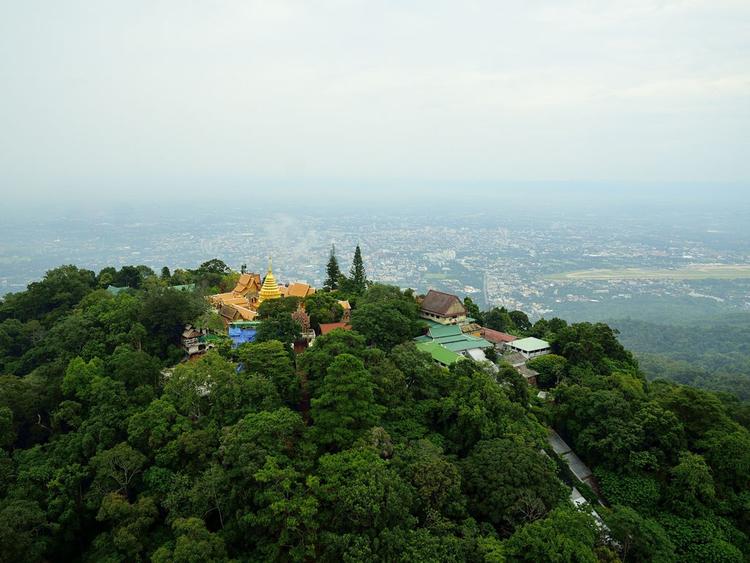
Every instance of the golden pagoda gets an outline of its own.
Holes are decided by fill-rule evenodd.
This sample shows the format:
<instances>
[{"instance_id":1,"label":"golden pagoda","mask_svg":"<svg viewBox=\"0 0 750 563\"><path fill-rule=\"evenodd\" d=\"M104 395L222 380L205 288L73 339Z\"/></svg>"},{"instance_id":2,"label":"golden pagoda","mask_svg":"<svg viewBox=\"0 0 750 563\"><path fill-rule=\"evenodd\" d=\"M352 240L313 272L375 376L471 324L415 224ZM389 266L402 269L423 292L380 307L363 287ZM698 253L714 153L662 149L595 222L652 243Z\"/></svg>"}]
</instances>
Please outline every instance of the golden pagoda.
<instances>
[{"instance_id":1,"label":"golden pagoda","mask_svg":"<svg viewBox=\"0 0 750 563\"><path fill-rule=\"evenodd\" d=\"M279 289L272 271L272 263L270 257L268 271L260 291L258 302L260 304L266 300L277 299L281 297L281 293Z\"/></svg>"}]
</instances>

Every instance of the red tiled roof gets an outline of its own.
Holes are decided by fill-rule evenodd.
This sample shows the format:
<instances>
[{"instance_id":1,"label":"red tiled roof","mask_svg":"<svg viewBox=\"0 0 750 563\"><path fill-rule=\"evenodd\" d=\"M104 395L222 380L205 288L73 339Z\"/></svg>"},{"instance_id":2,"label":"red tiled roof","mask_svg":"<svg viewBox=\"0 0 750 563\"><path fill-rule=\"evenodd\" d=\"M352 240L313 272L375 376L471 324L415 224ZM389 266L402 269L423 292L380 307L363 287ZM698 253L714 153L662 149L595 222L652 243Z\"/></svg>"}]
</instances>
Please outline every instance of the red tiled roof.
<instances>
[{"instance_id":1,"label":"red tiled roof","mask_svg":"<svg viewBox=\"0 0 750 563\"><path fill-rule=\"evenodd\" d=\"M488 328L482 328L480 331L481 336L487 340L496 344L503 343L512 342L518 339L515 336Z\"/></svg>"},{"instance_id":2,"label":"red tiled roof","mask_svg":"<svg viewBox=\"0 0 750 563\"><path fill-rule=\"evenodd\" d=\"M337 322L333 323L320 323L320 330L322 335L326 334L331 331L337 329L352 330L352 326L346 322Z\"/></svg>"}]
</instances>

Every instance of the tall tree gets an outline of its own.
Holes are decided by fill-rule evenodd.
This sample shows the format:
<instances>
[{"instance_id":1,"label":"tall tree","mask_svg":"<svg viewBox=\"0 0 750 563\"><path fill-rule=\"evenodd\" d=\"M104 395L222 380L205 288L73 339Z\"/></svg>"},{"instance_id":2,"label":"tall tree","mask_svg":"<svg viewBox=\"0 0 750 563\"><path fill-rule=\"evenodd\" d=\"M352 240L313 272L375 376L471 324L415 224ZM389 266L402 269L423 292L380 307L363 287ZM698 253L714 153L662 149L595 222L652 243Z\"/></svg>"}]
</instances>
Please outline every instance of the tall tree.
<instances>
[{"instance_id":1,"label":"tall tree","mask_svg":"<svg viewBox=\"0 0 750 563\"><path fill-rule=\"evenodd\" d=\"M623 562L636 561L672 562L677 560L674 554L675 548L665 531L656 521L642 516L632 508L623 506L614 506L612 512L607 516L606 523L612 535L616 539L620 557Z\"/></svg>"},{"instance_id":2,"label":"tall tree","mask_svg":"<svg viewBox=\"0 0 750 563\"><path fill-rule=\"evenodd\" d=\"M335 253L335 246L332 246L328 263L326 267L327 278L324 283L324 288L330 291L338 289L340 285L341 273Z\"/></svg>"},{"instance_id":3,"label":"tall tree","mask_svg":"<svg viewBox=\"0 0 750 563\"><path fill-rule=\"evenodd\" d=\"M480 441L463 463L463 481L469 512L480 521L492 523L500 533L510 535L517 527L544 517L553 509L565 501L568 492L555 475L554 463L536 449L535 445L525 444L515 439L497 439Z\"/></svg>"},{"instance_id":4,"label":"tall tree","mask_svg":"<svg viewBox=\"0 0 750 563\"><path fill-rule=\"evenodd\" d=\"M468 316L480 322L482 321L482 316L481 312L479 308L470 297L466 296L463 302L465 308L466 308Z\"/></svg>"},{"instance_id":5,"label":"tall tree","mask_svg":"<svg viewBox=\"0 0 750 563\"><path fill-rule=\"evenodd\" d=\"M594 519L588 514L561 507L555 510L545 519L534 522L518 530L505 544L505 553L508 560L536 562L541 561L553 561L563 563L597 563L598 559L594 552L595 545L598 539L598 532Z\"/></svg>"},{"instance_id":6,"label":"tall tree","mask_svg":"<svg viewBox=\"0 0 750 563\"><path fill-rule=\"evenodd\" d=\"M366 275L360 247L358 244L356 247L350 272L352 284L354 291L358 293L361 293L365 291L367 283Z\"/></svg>"},{"instance_id":7,"label":"tall tree","mask_svg":"<svg viewBox=\"0 0 750 563\"><path fill-rule=\"evenodd\" d=\"M313 485L317 497L320 501L320 521L324 528L321 532L322 561L409 561L398 556L403 548L402 539L405 531L415 527L417 519L412 516L413 490L372 448L356 448L320 457L316 478ZM414 561L425 561L430 559L416 559Z\"/></svg>"},{"instance_id":8,"label":"tall tree","mask_svg":"<svg viewBox=\"0 0 750 563\"><path fill-rule=\"evenodd\" d=\"M528 331L533 327L528 317L524 312L520 311L513 311L509 313L509 315L511 320L515 326L518 330L524 332Z\"/></svg>"},{"instance_id":9,"label":"tall tree","mask_svg":"<svg viewBox=\"0 0 750 563\"><path fill-rule=\"evenodd\" d=\"M384 410L375 402L372 378L359 358L345 353L338 356L329 367L321 387L320 398L313 399L311 412L314 423L313 432L319 444L341 448L349 447L354 440L376 424Z\"/></svg>"}]
</instances>

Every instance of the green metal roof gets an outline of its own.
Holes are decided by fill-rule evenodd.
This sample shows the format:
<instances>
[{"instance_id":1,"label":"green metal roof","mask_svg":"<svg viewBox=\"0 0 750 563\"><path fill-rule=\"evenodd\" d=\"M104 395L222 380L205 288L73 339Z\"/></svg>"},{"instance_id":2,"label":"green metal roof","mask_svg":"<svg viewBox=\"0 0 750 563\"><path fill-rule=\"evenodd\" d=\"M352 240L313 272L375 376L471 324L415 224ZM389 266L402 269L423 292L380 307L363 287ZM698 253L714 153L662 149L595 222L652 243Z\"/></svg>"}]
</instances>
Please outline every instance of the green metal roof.
<instances>
[{"instance_id":1,"label":"green metal roof","mask_svg":"<svg viewBox=\"0 0 750 563\"><path fill-rule=\"evenodd\" d=\"M471 335L462 334L460 335L451 335L443 337L433 339L433 341L443 344L454 342L462 342L476 337L472 337Z\"/></svg>"},{"instance_id":2,"label":"green metal roof","mask_svg":"<svg viewBox=\"0 0 750 563\"><path fill-rule=\"evenodd\" d=\"M432 342L432 340L429 336L425 335L424 335L414 338L414 341L417 342Z\"/></svg>"},{"instance_id":3,"label":"green metal roof","mask_svg":"<svg viewBox=\"0 0 750 563\"><path fill-rule=\"evenodd\" d=\"M511 342L507 344L510 348L518 349L525 352L535 352L550 347L549 343L540 339L532 337L528 337Z\"/></svg>"},{"instance_id":4,"label":"green metal roof","mask_svg":"<svg viewBox=\"0 0 750 563\"><path fill-rule=\"evenodd\" d=\"M463 334L460 326L454 325L441 325L437 326L434 326L429 329L429 336L434 339L449 336L454 336Z\"/></svg>"},{"instance_id":5,"label":"green metal roof","mask_svg":"<svg viewBox=\"0 0 750 563\"><path fill-rule=\"evenodd\" d=\"M200 336L198 340L200 341L198 342L218 342L222 340L222 337L219 336L211 333L208 333L208 334Z\"/></svg>"},{"instance_id":6,"label":"green metal roof","mask_svg":"<svg viewBox=\"0 0 750 563\"><path fill-rule=\"evenodd\" d=\"M436 362L446 366L451 365L464 358L462 356L434 342L421 342L416 344L418 350L429 353Z\"/></svg>"},{"instance_id":7,"label":"green metal roof","mask_svg":"<svg viewBox=\"0 0 750 563\"><path fill-rule=\"evenodd\" d=\"M493 347L494 345L488 341L482 338L468 336L466 339L441 343L442 346L454 352L459 352L474 349L485 349Z\"/></svg>"}]
</instances>

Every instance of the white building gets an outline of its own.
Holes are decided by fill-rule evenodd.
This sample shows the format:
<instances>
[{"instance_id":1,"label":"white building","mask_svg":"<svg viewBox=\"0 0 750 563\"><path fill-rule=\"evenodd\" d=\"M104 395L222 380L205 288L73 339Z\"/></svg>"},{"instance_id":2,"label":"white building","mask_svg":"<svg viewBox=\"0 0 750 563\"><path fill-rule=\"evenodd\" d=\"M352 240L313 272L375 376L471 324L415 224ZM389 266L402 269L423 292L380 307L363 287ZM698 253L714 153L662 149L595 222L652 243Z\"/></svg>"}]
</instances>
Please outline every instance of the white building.
<instances>
[{"instance_id":1,"label":"white building","mask_svg":"<svg viewBox=\"0 0 750 563\"><path fill-rule=\"evenodd\" d=\"M551 348L549 343L543 340L532 337L529 337L509 342L505 344L506 349L516 351L523 355L526 359L530 359L547 354L551 353Z\"/></svg>"}]
</instances>

